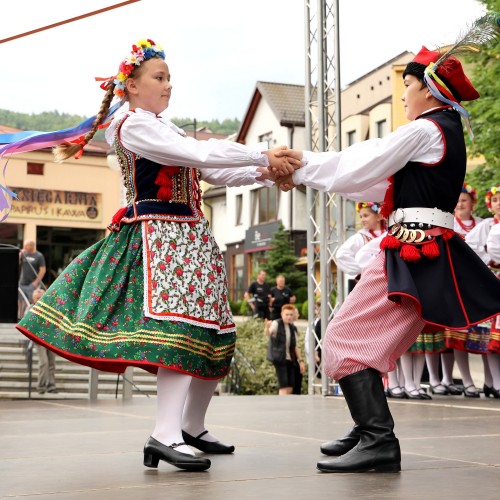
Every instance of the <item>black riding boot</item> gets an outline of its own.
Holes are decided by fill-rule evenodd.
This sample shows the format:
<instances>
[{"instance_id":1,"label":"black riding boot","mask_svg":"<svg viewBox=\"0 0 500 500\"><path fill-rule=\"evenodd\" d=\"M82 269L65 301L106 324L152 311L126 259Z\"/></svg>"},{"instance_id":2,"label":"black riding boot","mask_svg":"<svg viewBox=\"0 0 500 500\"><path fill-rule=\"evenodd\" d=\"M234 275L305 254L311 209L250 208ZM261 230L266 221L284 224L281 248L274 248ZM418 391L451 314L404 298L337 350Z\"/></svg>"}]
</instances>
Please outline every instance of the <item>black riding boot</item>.
<instances>
[{"instance_id":1,"label":"black riding boot","mask_svg":"<svg viewBox=\"0 0 500 500\"><path fill-rule=\"evenodd\" d=\"M339 456L345 454L357 445L360 439L359 427L355 425L351 431L347 435L340 439L323 443L320 447L321 452L325 455L332 456Z\"/></svg>"},{"instance_id":2,"label":"black riding boot","mask_svg":"<svg viewBox=\"0 0 500 500\"><path fill-rule=\"evenodd\" d=\"M399 472L401 459L399 443L393 432L394 423L387 402L383 387L382 380L377 370L370 368L339 379L339 383L360 436L359 443L347 453L332 461L322 461L317 464L318 469L324 472L366 472L372 470L378 472Z\"/></svg>"}]
</instances>

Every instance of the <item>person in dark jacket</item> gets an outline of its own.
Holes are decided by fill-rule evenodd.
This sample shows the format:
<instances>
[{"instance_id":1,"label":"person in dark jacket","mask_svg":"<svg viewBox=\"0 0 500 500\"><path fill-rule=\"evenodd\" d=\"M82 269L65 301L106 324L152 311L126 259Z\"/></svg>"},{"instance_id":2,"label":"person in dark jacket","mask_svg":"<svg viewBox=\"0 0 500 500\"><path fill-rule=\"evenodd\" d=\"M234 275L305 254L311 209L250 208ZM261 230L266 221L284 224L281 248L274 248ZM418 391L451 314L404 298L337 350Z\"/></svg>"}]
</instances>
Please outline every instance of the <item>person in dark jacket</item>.
<instances>
[{"instance_id":1,"label":"person in dark jacket","mask_svg":"<svg viewBox=\"0 0 500 500\"><path fill-rule=\"evenodd\" d=\"M300 368L300 373L304 374L305 365L297 345L296 339L297 329L293 323L295 319L296 309L293 305L285 304L282 309L281 318L273 321L266 320L265 325L265 333L269 338L269 342L267 359L272 362L275 368L279 387L279 395L287 395L292 394L295 380L294 375L294 366L298 361Z\"/></svg>"}]
</instances>

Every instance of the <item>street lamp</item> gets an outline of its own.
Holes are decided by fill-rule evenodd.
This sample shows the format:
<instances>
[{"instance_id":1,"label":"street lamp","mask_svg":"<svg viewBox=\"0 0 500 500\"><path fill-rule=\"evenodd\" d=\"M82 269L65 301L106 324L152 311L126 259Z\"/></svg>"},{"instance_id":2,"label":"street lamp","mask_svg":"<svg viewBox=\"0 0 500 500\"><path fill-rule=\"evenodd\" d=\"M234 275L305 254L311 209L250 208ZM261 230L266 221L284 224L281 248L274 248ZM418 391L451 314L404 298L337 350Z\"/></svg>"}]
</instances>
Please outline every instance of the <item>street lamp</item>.
<instances>
[{"instance_id":1,"label":"street lamp","mask_svg":"<svg viewBox=\"0 0 500 500\"><path fill-rule=\"evenodd\" d=\"M184 129L184 128L189 126L193 126L194 129L193 136L196 140L197 125L197 121L196 118L192 121L194 122L183 124L185 125L182 125L178 128Z\"/></svg>"}]
</instances>

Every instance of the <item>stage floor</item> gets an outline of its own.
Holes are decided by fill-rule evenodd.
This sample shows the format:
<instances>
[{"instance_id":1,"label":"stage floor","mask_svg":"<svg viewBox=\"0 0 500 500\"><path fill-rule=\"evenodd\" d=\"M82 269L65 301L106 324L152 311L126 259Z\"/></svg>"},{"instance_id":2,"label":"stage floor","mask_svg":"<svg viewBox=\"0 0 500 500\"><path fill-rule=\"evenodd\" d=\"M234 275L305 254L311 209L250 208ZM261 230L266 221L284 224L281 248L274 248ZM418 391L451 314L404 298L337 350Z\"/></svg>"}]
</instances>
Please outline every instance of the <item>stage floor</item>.
<instances>
[{"instance_id":1,"label":"stage floor","mask_svg":"<svg viewBox=\"0 0 500 500\"><path fill-rule=\"evenodd\" d=\"M324 458L318 450L321 442L344 435L352 423L343 397L301 396L215 396L206 421L223 442L236 444L236 453L229 456L210 456L213 465L207 472L195 473L182 471L162 462L156 471L142 466L142 448L154 425L156 399L136 396L132 400L104 399L93 402L85 400L0 400L0 498L87 500L195 499L211 500L252 498L269 499L331 498L340 499L498 499L500 494L500 400L468 399L462 397L436 397L431 401L389 401L402 451L402 472L398 474L327 474L317 471L316 462Z\"/></svg>"}]
</instances>

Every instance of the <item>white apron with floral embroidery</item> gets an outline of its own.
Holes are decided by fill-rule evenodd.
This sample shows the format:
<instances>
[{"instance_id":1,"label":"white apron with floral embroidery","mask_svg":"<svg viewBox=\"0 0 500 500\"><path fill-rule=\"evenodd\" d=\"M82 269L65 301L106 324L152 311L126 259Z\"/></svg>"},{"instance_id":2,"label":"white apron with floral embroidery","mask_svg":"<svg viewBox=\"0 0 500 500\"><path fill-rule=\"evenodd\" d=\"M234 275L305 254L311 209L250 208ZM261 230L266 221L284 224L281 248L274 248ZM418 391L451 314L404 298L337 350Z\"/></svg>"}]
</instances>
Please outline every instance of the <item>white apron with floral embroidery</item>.
<instances>
[{"instance_id":1,"label":"white apron with floral embroidery","mask_svg":"<svg viewBox=\"0 0 500 500\"><path fill-rule=\"evenodd\" d=\"M144 315L158 320L179 321L217 330L221 333L235 332L235 327L227 296L227 281L223 257L209 227L208 222L203 218L197 223L176 223L157 220L143 221L144 265Z\"/></svg>"}]
</instances>

